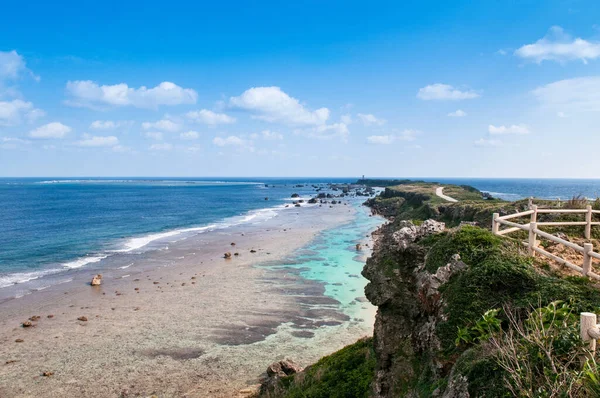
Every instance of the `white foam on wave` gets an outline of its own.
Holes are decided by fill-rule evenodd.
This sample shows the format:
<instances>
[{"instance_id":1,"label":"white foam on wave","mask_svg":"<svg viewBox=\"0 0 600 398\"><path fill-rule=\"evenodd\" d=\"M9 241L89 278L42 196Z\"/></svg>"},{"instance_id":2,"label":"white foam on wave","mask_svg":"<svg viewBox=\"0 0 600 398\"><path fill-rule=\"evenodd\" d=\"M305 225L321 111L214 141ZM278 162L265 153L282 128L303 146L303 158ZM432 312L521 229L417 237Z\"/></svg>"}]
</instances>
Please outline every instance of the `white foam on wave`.
<instances>
[{"instance_id":1,"label":"white foam on wave","mask_svg":"<svg viewBox=\"0 0 600 398\"><path fill-rule=\"evenodd\" d=\"M46 270L42 270L30 272L25 272L15 273L4 275L0 275L0 288L2 288L10 286L27 282L38 279L44 276L57 273L61 271L60 269L50 269Z\"/></svg>"},{"instance_id":2,"label":"white foam on wave","mask_svg":"<svg viewBox=\"0 0 600 398\"><path fill-rule=\"evenodd\" d=\"M215 228L217 224L212 224L207 226L201 227L187 228L170 231L159 233L155 233L139 237L129 239L125 244L125 248L118 250L113 251L115 252L128 252L139 249L151 243L151 242L172 237L183 234L190 233L199 233Z\"/></svg>"},{"instance_id":3,"label":"white foam on wave","mask_svg":"<svg viewBox=\"0 0 600 398\"><path fill-rule=\"evenodd\" d=\"M124 248L115 250L108 251L102 254L89 255L61 264L62 268L55 268L36 271L15 273L4 275L0 275L0 288L2 288L35 280L45 276L59 273L69 269L77 269L93 263L97 263L114 254L131 252L142 248L153 242L183 235L183 238L205 232L220 229L226 229L231 227L249 223L256 224L266 221L277 216L279 211L287 210L284 205L279 205L274 207L252 210L242 215L231 217L220 222L201 227L184 228L165 232L148 234L144 236L131 238L125 242ZM132 263L118 268L122 269L126 269L134 263Z\"/></svg>"},{"instance_id":4,"label":"white foam on wave","mask_svg":"<svg viewBox=\"0 0 600 398\"><path fill-rule=\"evenodd\" d=\"M76 260L65 263L62 264L63 267L70 269L80 268L88 264L98 262L108 257L108 253L107 255L91 256L82 257L77 259Z\"/></svg>"}]
</instances>

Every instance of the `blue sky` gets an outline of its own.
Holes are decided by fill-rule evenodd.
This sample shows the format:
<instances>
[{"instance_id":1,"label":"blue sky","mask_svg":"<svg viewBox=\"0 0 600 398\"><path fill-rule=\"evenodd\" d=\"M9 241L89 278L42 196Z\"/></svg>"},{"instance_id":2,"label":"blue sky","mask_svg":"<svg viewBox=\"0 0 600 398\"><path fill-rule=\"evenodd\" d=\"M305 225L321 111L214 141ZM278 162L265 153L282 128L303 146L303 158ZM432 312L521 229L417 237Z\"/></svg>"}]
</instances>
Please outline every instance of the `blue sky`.
<instances>
[{"instance_id":1,"label":"blue sky","mask_svg":"<svg viewBox=\"0 0 600 398\"><path fill-rule=\"evenodd\" d=\"M385 2L325 1L275 2L98 2L13 2L1 5L0 26L0 176L357 176L464 177L599 177L600 158L593 155L600 141L600 4L593 1L453 1Z\"/></svg>"}]
</instances>

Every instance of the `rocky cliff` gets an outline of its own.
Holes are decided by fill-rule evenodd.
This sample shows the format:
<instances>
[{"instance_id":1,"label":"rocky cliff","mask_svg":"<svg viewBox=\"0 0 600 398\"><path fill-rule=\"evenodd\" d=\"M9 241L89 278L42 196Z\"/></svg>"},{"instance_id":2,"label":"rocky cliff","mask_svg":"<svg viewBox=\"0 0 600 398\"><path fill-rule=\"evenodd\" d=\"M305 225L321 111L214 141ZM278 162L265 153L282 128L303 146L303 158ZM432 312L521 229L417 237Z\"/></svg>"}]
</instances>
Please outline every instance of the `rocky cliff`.
<instances>
[{"instance_id":1,"label":"rocky cliff","mask_svg":"<svg viewBox=\"0 0 600 398\"><path fill-rule=\"evenodd\" d=\"M563 277L542 261L529 257L517 240L503 239L491 234L488 229L462 223L465 217L470 221L475 207L482 220L491 220L491 211L503 213L523 208L524 202L433 204L416 195L398 195L390 190L381 197L367 201L375 213L387 215L389 221L376 232L376 242L372 256L367 261L362 274L369 282L365 289L366 296L378 309L372 339L362 341L329 356L296 375L283 376L264 396L275 397L445 397L501 397L517 395L530 396L589 396L589 381L584 380L579 364L561 357L550 358L525 335L515 337L515 325L527 325L513 320L532 318L545 306L555 309L551 319L556 319L556 303L568 303L568 315L562 310L558 327L550 322L546 339L557 352L568 346L574 358L580 358L582 345L578 338L576 313L600 308L599 288L583 277ZM511 378L499 357L499 342L506 341L524 351L512 359L529 371L526 381ZM433 210L435 220L424 217L423 206ZM449 217L451 229L443 222L444 214ZM570 383L568 388L555 381L561 379Z\"/></svg>"}]
</instances>

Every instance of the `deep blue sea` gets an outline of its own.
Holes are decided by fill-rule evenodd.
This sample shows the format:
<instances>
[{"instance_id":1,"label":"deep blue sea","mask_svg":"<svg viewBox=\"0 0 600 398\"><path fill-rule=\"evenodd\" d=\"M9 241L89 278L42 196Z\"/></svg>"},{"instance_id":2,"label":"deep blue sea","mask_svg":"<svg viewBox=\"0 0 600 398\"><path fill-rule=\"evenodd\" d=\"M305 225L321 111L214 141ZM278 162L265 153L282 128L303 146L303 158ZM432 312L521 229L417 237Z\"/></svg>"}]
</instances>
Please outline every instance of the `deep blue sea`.
<instances>
[{"instance_id":1,"label":"deep blue sea","mask_svg":"<svg viewBox=\"0 0 600 398\"><path fill-rule=\"evenodd\" d=\"M355 182L354 178L302 178L286 179L278 178L229 178L225 179L203 178L60 178L2 178L0 182L0 288L37 277L42 273L71 268L78 268L101 260L111 253L140 250L158 239L188 233L196 233L216 227L222 228L273 216L275 210L290 203L290 195L295 192L306 197L315 193L312 184L323 185L330 182ZM590 197L600 195L600 180L530 179L432 179L427 180L458 184L468 184L501 198L512 200L529 196L544 198L566 198L580 194Z\"/></svg>"}]
</instances>

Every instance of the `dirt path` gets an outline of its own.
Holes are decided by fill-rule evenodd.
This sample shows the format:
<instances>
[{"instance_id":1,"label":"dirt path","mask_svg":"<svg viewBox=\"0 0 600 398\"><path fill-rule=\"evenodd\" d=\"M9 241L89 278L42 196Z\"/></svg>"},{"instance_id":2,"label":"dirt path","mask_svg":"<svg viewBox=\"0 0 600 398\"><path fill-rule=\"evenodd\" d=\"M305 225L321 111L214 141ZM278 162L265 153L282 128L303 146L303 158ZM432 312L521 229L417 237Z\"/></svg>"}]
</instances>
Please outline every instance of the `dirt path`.
<instances>
[{"instance_id":1,"label":"dirt path","mask_svg":"<svg viewBox=\"0 0 600 398\"><path fill-rule=\"evenodd\" d=\"M436 188L436 195L441 198L447 201L452 202L458 202L458 200L443 194L443 187L440 187Z\"/></svg>"}]
</instances>

